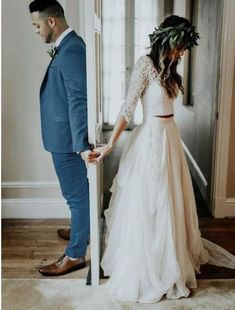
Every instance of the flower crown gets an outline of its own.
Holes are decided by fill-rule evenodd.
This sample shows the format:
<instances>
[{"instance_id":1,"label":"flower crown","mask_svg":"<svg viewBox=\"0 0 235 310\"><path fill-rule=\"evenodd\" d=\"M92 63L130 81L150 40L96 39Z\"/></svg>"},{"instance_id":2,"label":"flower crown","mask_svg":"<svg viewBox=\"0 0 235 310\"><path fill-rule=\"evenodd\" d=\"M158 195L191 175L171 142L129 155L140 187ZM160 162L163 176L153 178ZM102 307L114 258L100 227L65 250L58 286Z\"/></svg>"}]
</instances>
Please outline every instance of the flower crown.
<instances>
[{"instance_id":1,"label":"flower crown","mask_svg":"<svg viewBox=\"0 0 235 310\"><path fill-rule=\"evenodd\" d=\"M186 45L185 49L189 49L195 45L197 45L198 47L197 40L201 38L199 37L199 33L195 32L195 26L186 26L185 22L180 24L181 25L162 28L164 27L159 26L159 28L153 28L155 29L153 33L149 35L151 47L160 39L162 39L161 45L164 46L166 43L172 49L179 45L180 43L184 43Z\"/></svg>"}]
</instances>

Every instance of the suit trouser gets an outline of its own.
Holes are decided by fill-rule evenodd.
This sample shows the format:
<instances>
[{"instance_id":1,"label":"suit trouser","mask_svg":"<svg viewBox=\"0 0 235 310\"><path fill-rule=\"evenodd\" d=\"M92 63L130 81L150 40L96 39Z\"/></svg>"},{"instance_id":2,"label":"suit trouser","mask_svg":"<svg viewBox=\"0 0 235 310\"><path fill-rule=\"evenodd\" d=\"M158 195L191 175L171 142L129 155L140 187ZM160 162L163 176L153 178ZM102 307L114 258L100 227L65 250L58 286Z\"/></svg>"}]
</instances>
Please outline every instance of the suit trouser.
<instances>
[{"instance_id":1,"label":"suit trouser","mask_svg":"<svg viewBox=\"0 0 235 310\"><path fill-rule=\"evenodd\" d=\"M70 241L66 249L65 254L69 256L74 258L78 257L85 256L90 229L89 218L89 189L87 175L87 171L85 163L80 156L75 153L51 153L55 169L59 180L62 193L63 196L66 200L71 212L71 226Z\"/></svg>"}]
</instances>

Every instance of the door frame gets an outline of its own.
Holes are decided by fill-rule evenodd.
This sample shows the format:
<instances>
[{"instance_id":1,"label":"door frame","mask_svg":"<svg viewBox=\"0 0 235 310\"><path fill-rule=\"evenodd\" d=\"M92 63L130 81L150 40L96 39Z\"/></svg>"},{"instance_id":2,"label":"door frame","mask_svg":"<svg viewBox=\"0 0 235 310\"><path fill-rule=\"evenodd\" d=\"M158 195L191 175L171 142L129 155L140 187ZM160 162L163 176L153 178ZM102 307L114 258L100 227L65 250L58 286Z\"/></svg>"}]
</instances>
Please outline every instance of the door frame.
<instances>
[{"instance_id":1,"label":"door frame","mask_svg":"<svg viewBox=\"0 0 235 310\"><path fill-rule=\"evenodd\" d=\"M95 0L86 0L84 5L85 13L85 34L86 50L87 72L87 91L88 113L88 142L95 145L100 142L98 136L100 133L100 127L97 121L97 112L97 95L98 97L97 87L101 87L101 85L97 83L97 68L96 64L97 60L95 34L97 31L101 31L101 25L100 20L95 13ZM101 240L102 226L101 219L102 199L102 192L100 179L101 167L93 164L88 164L88 170L90 206L90 241L91 263L91 267L88 276L89 279L87 283L93 285L99 285L100 271Z\"/></svg>"},{"instance_id":2,"label":"door frame","mask_svg":"<svg viewBox=\"0 0 235 310\"><path fill-rule=\"evenodd\" d=\"M218 95L217 114L218 116L215 134L214 152L214 159L212 181L213 179L212 194L212 213L215 218L222 218L228 216L235 216L235 199L227 199L227 187L228 165L230 134L232 99L233 91L234 69L235 39L235 26L234 22L235 8L235 2L232 0L223 0L223 13L222 36L221 49L220 72L220 77Z\"/></svg>"}]
</instances>

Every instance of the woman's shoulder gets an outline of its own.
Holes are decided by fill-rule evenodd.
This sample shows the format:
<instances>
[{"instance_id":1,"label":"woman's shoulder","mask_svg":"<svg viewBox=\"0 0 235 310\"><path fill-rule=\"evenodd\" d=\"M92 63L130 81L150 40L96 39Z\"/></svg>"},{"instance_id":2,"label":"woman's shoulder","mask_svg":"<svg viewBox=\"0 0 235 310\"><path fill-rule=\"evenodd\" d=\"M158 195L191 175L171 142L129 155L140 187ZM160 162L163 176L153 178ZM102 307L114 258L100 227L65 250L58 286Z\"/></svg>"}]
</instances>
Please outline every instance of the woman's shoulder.
<instances>
[{"instance_id":1,"label":"woman's shoulder","mask_svg":"<svg viewBox=\"0 0 235 310\"><path fill-rule=\"evenodd\" d=\"M138 63L141 64L147 64L151 63L152 60L151 60L150 56L146 55L143 55L139 57L137 61L137 65Z\"/></svg>"},{"instance_id":2,"label":"woman's shoulder","mask_svg":"<svg viewBox=\"0 0 235 310\"><path fill-rule=\"evenodd\" d=\"M137 60L135 65L135 69L139 71L147 73L145 72L148 72L151 68L151 64L152 60L151 59L148 55L144 55L140 56Z\"/></svg>"},{"instance_id":3,"label":"woman's shoulder","mask_svg":"<svg viewBox=\"0 0 235 310\"><path fill-rule=\"evenodd\" d=\"M141 56L140 56L136 64L136 65L139 69L139 71L142 71L146 76L149 80L156 79L158 77L158 73L154 65L153 61L149 55L143 55Z\"/></svg>"}]
</instances>

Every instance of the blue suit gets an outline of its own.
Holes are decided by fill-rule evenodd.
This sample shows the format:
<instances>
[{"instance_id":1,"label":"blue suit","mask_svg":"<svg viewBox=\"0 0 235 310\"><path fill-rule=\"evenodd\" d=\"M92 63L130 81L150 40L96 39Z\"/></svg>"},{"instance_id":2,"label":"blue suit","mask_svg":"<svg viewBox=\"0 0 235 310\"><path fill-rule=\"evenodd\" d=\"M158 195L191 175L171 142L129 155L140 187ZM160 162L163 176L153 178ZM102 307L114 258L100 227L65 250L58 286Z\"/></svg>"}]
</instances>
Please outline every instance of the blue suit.
<instances>
[{"instance_id":1,"label":"blue suit","mask_svg":"<svg viewBox=\"0 0 235 310\"><path fill-rule=\"evenodd\" d=\"M86 53L84 41L72 31L63 39L59 46L59 50L51 61L49 65L40 89L41 124L43 141L45 149L51 152L64 153L83 151L89 149L87 129L87 101L86 78Z\"/></svg>"},{"instance_id":2,"label":"blue suit","mask_svg":"<svg viewBox=\"0 0 235 310\"><path fill-rule=\"evenodd\" d=\"M86 166L80 155L75 153L90 149L88 141L87 110L86 69L86 50L84 41L73 31L66 35L59 45L58 50L48 67L40 89L40 101L41 125L43 144L46 150L51 152L54 165L60 184L62 193L70 208L71 214L71 228L70 241L66 249L65 254L71 257L78 257L85 256L86 252L86 247L89 236L89 190Z\"/></svg>"}]
</instances>

